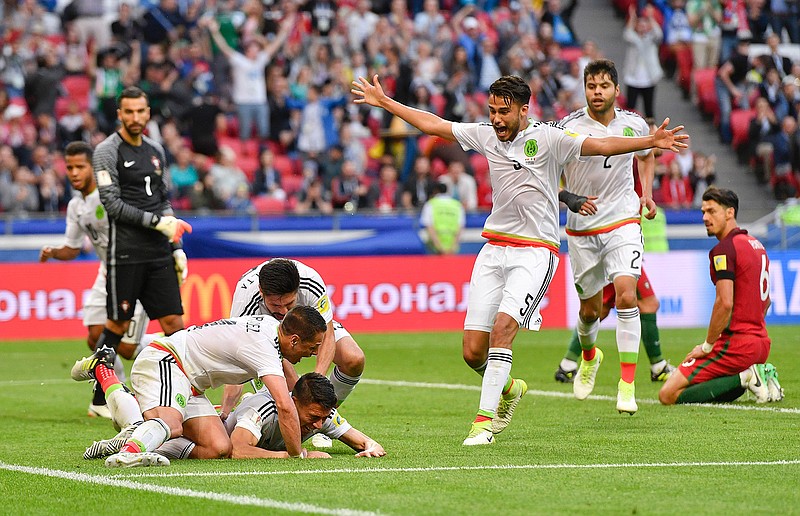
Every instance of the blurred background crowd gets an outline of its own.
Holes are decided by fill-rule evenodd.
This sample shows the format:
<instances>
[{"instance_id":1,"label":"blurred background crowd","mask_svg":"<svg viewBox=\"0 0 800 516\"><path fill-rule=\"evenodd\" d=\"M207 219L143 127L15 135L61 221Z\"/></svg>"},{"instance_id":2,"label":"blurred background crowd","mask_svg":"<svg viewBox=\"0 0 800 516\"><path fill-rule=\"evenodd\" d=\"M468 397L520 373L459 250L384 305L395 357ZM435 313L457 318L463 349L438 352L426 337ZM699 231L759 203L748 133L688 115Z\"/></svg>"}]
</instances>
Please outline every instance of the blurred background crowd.
<instances>
[{"instance_id":1,"label":"blurred background crowd","mask_svg":"<svg viewBox=\"0 0 800 516\"><path fill-rule=\"evenodd\" d=\"M138 85L148 93L152 112L147 134L163 144L168 156L176 210L227 210L234 213L325 213L370 209L382 212L420 209L440 181L468 212L492 206L486 159L463 152L458 145L423 136L386 112L353 104L349 89L353 79L379 74L385 91L397 100L457 122L487 121L486 89L501 74L518 74L530 82L532 117L555 121L585 104L581 72L587 62L602 56L602 48L576 34L570 21L578 0L138 0L1 0L0 5L0 210L14 214L63 211L71 194L60 152L70 141L83 140L95 145L116 129L116 96L125 86ZM797 0L614 0L608 8L628 18L621 43L628 48L625 63L619 63L622 104L649 117L670 115L652 112L656 85L664 74L708 115L724 142L731 143L759 181L770 184L776 196L797 196L800 173L800 134L797 129L800 104L800 17ZM715 158L697 149L659 158L654 196L663 206L681 209L697 206L699 194L716 179Z\"/></svg>"}]
</instances>

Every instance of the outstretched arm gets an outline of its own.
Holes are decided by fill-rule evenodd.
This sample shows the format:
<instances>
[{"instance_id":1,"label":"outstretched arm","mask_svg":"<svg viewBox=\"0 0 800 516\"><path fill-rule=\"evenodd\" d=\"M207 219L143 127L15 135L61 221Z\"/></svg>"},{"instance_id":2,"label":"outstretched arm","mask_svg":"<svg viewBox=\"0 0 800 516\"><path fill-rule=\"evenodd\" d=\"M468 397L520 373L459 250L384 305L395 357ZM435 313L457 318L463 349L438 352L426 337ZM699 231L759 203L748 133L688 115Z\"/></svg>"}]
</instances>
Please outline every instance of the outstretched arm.
<instances>
[{"instance_id":1,"label":"outstretched arm","mask_svg":"<svg viewBox=\"0 0 800 516\"><path fill-rule=\"evenodd\" d=\"M581 148L581 156L599 155L610 156L648 149L655 147L676 152L683 148L688 148L689 134L676 134L685 128L681 125L671 129L666 129L670 118L666 118L651 136L631 137L609 136L601 138L588 137L584 141Z\"/></svg>"},{"instance_id":2,"label":"outstretched arm","mask_svg":"<svg viewBox=\"0 0 800 516\"><path fill-rule=\"evenodd\" d=\"M384 92L376 73L371 84L367 79L360 77L352 82L353 87L351 91L357 98L353 101L357 104L365 104L382 108L404 120L424 133L433 136L437 136L450 141L457 141L452 131L452 122L443 119L432 113L409 107L390 98Z\"/></svg>"},{"instance_id":3,"label":"outstretched arm","mask_svg":"<svg viewBox=\"0 0 800 516\"><path fill-rule=\"evenodd\" d=\"M381 445L355 428L351 428L338 439L357 451L356 457L380 457L387 454Z\"/></svg>"}]
</instances>

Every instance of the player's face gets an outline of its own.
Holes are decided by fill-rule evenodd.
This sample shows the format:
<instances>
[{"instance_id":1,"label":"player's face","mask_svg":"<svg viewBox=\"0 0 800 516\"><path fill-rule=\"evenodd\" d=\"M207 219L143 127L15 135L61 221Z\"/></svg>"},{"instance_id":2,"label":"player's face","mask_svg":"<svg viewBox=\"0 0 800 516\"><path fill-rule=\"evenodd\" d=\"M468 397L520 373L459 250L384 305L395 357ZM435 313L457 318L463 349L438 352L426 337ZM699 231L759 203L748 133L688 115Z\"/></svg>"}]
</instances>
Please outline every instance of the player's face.
<instances>
[{"instance_id":1,"label":"player's face","mask_svg":"<svg viewBox=\"0 0 800 516\"><path fill-rule=\"evenodd\" d=\"M78 191L84 194L91 193L95 184L92 165L85 154L79 154L75 155L69 155L65 156L66 165L68 178L73 188Z\"/></svg>"},{"instance_id":2,"label":"player's face","mask_svg":"<svg viewBox=\"0 0 800 516\"><path fill-rule=\"evenodd\" d=\"M147 101L143 96L136 98L125 98L120 101L120 105L117 111L118 118L122 124L124 130L129 135L133 137L138 137L143 133L145 126L150 118L150 110Z\"/></svg>"},{"instance_id":3,"label":"player's face","mask_svg":"<svg viewBox=\"0 0 800 516\"><path fill-rule=\"evenodd\" d=\"M490 121L494 129L498 139L503 142L509 141L513 141L522 126L523 122L527 119L528 104L520 105L510 102L507 103L505 98L490 95L488 100Z\"/></svg>"},{"instance_id":4,"label":"player's face","mask_svg":"<svg viewBox=\"0 0 800 516\"><path fill-rule=\"evenodd\" d=\"M262 291L262 296L265 305L270 314L277 320L282 320L289 310L290 310L296 306L297 298L297 293L295 292L287 294L278 294L264 295Z\"/></svg>"},{"instance_id":5,"label":"player's face","mask_svg":"<svg viewBox=\"0 0 800 516\"><path fill-rule=\"evenodd\" d=\"M295 399L295 403L301 428L301 434L306 435L321 428L326 418L331 414L331 410L326 409L318 403L302 404Z\"/></svg>"},{"instance_id":6,"label":"player's face","mask_svg":"<svg viewBox=\"0 0 800 516\"><path fill-rule=\"evenodd\" d=\"M298 335L294 334L288 336L289 340L289 346L281 349L283 355L290 363L294 364L298 363L301 359L316 355L319 347L322 343L325 332L321 332L309 341L303 341Z\"/></svg>"},{"instance_id":7,"label":"player's face","mask_svg":"<svg viewBox=\"0 0 800 516\"><path fill-rule=\"evenodd\" d=\"M604 73L587 77L585 83L585 92L587 104L591 112L597 114L605 113L614 108L616 99L620 93L618 85L615 85L607 73Z\"/></svg>"},{"instance_id":8,"label":"player's face","mask_svg":"<svg viewBox=\"0 0 800 516\"><path fill-rule=\"evenodd\" d=\"M726 230L729 218L733 216L734 208L727 208L712 200L707 201L703 200L701 207L701 211L703 214L703 221L705 225L708 236L715 236L719 238Z\"/></svg>"}]
</instances>

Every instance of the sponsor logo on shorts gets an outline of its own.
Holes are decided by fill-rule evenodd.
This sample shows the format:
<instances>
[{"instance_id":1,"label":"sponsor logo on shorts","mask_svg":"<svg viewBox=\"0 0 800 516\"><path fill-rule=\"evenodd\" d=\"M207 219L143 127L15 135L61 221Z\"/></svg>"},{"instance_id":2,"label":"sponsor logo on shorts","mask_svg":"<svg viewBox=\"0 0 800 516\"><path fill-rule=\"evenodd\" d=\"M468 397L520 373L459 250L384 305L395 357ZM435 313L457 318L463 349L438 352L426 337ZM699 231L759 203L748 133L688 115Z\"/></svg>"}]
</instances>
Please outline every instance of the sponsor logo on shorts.
<instances>
[{"instance_id":1,"label":"sponsor logo on shorts","mask_svg":"<svg viewBox=\"0 0 800 516\"><path fill-rule=\"evenodd\" d=\"M105 215L105 211L103 206L102 205L98 205L95 212L95 215L98 220L102 220L103 219Z\"/></svg>"},{"instance_id":2,"label":"sponsor logo on shorts","mask_svg":"<svg viewBox=\"0 0 800 516\"><path fill-rule=\"evenodd\" d=\"M176 394L175 399L177 403L181 408L185 408L186 406L186 401L185 397L181 394Z\"/></svg>"}]
</instances>

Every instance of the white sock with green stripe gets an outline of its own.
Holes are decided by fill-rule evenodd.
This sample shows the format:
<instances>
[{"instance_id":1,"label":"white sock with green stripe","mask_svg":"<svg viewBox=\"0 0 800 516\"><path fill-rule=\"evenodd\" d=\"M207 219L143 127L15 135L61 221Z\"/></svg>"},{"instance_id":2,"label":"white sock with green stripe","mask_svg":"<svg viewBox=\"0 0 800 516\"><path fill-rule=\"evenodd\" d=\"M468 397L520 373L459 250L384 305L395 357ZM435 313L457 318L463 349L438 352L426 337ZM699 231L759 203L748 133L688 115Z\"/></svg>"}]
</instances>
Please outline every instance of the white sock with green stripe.
<instances>
[{"instance_id":1,"label":"white sock with green stripe","mask_svg":"<svg viewBox=\"0 0 800 516\"><path fill-rule=\"evenodd\" d=\"M633 383L640 345L641 331L640 316L638 307L624 309L617 309L617 323L616 334L617 346L620 358L621 376L622 380L628 383Z\"/></svg>"},{"instance_id":2,"label":"white sock with green stripe","mask_svg":"<svg viewBox=\"0 0 800 516\"><path fill-rule=\"evenodd\" d=\"M138 403L132 394L126 390L122 384L115 384L108 388L105 394L108 407L115 422L122 428L143 420L140 408Z\"/></svg>"},{"instance_id":3,"label":"white sock with green stripe","mask_svg":"<svg viewBox=\"0 0 800 516\"><path fill-rule=\"evenodd\" d=\"M501 395L510 374L512 363L512 349L500 348L495 347L488 350L487 366L483 376L481 395L479 408L481 412L495 414L498 406Z\"/></svg>"},{"instance_id":4,"label":"white sock with green stripe","mask_svg":"<svg viewBox=\"0 0 800 516\"><path fill-rule=\"evenodd\" d=\"M121 452L135 453L140 452L151 452L155 450L170 438L171 433L167 424L159 418L155 418L146 421L139 425L134 431L131 436L123 447Z\"/></svg>"}]
</instances>

